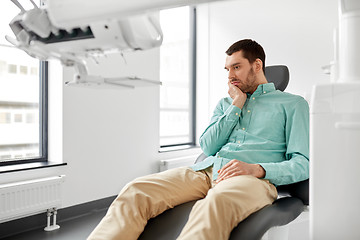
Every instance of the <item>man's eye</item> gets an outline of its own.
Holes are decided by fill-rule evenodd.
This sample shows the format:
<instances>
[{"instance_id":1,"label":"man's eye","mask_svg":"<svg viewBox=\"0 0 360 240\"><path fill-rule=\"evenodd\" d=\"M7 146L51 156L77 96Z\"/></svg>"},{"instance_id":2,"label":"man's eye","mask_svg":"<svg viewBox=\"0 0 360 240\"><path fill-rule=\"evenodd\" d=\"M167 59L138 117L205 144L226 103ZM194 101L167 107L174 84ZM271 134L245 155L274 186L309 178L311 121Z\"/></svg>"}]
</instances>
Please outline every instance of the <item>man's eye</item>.
<instances>
[{"instance_id":1,"label":"man's eye","mask_svg":"<svg viewBox=\"0 0 360 240\"><path fill-rule=\"evenodd\" d=\"M235 66L234 69L236 70L240 69L240 66Z\"/></svg>"}]
</instances>

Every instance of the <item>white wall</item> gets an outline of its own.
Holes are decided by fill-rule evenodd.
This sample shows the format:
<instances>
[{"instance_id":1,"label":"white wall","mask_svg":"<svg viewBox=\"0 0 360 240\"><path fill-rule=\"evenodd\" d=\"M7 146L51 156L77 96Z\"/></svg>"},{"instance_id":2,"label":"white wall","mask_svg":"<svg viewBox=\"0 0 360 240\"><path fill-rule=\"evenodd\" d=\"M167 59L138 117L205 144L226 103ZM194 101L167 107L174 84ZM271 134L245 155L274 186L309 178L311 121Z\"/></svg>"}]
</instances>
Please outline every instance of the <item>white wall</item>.
<instances>
[{"instance_id":1,"label":"white wall","mask_svg":"<svg viewBox=\"0 0 360 240\"><path fill-rule=\"evenodd\" d=\"M199 8L200 19L205 15L209 23L199 23L198 30L209 37L201 37L202 40L208 41L199 43L199 51L203 52L205 57L200 59L198 65L208 64L209 71L198 74L199 78L204 75L209 79L209 90L210 96L209 105L212 110L220 98L227 95L227 74L224 68L226 54L224 53L231 44L241 39L248 38L254 39L264 47L267 56L266 65L286 64L290 71L290 82L286 91L308 97L313 84L330 81L328 76L323 73L321 67L330 63L333 59L333 30L338 24L337 0L261 0L238 0L213 3Z\"/></svg>"},{"instance_id":2,"label":"white wall","mask_svg":"<svg viewBox=\"0 0 360 240\"><path fill-rule=\"evenodd\" d=\"M70 206L114 195L129 181L138 176L158 171L158 160L173 157L196 154L200 149L163 153L158 153L159 115L159 87L146 87L133 90L121 89L100 90L70 87L63 87L63 82L72 79L73 69L66 69L62 72L55 69L50 69L49 131L49 141L50 161L67 162L68 166L4 174L0 174L0 183L60 174L67 176L64 186L64 207ZM332 59L332 29L337 25L337 9L336 0L271 0L239 0L200 6L198 10L198 49L199 53L198 68L198 134L202 132L206 126L215 105L220 98L227 95L227 76L224 69L225 51L233 42L243 38L253 38L263 45L267 54L267 64L285 64L290 67L291 81L287 91L303 95L311 90L311 86L317 82L328 81L328 77L322 73L321 66L328 64ZM118 54L99 59L100 68L92 64L91 73L96 74L100 72L107 76L130 75L159 80L159 49L126 55L127 66Z\"/></svg>"},{"instance_id":3,"label":"white wall","mask_svg":"<svg viewBox=\"0 0 360 240\"><path fill-rule=\"evenodd\" d=\"M66 201L65 205L71 205L116 195L125 184L137 177L159 171L159 160L185 154L192 154L197 149L179 153L170 153L164 154L158 153L159 147L159 86L152 87L138 87L133 90L113 87L109 89L93 89L70 87L64 87L63 157L67 165L67 179L64 193ZM95 75L100 74L108 77L136 75L148 79L159 80L159 48L142 52L125 53L126 64L120 54L109 55L105 58L98 59L99 65L90 64L90 73ZM73 73L72 69L64 69L64 81L70 79Z\"/></svg>"},{"instance_id":4,"label":"white wall","mask_svg":"<svg viewBox=\"0 0 360 240\"><path fill-rule=\"evenodd\" d=\"M136 88L135 90L112 87L112 89L94 89L71 87L64 87L64 150L64 160L68 165L67 182L72 183L65 191L66 195L71 196L68 205L73 204L77 191L81 191L77 201L83 202L113 195L120 191L124 184L135 177L157 171L156 158L158 147L158 130L159 86L151 87ZM129 66L134 68L135 72L143 77L151 79L159 79L159 63L158 49L149 51L133 53L128 55L136 55L136 58L125 57ZM101 67L90 69L93 74L101 73L110 76L118 74L122 75L127 72L131 72L125 64L122 58L118 54L109 56L105 59L99 59ZM70 69L65 69L64 81L71 78L73 73Z\"/></svg>"}]
</instances>

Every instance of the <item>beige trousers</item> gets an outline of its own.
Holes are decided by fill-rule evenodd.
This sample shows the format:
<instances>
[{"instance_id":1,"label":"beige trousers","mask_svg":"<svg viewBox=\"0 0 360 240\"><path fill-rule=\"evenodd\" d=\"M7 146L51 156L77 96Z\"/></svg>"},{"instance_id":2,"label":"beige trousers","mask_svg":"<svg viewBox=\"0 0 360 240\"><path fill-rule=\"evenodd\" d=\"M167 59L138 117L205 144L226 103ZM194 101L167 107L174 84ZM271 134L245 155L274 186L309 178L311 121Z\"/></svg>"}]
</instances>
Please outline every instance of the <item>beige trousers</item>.
<instances>
[{"instance_id":1,"label":"beige trousers","mask_svg":"<svg viewBox=\"0 0 360 240\"><path fill-rule=\"evenodd\" d=\"M261 180L251 176L239 176L227 179L215 185L211 180L211 168L203 171L196 172L189 168L178 168L163 172L135 179L134 181L125 186L111 205L106 215L101 221L88 238L88 240L118 240L123 239L128 240L137 239L144 229L149 219L158 215L170 208L183 203L194 200L199 200L193 207L187 223L184 227L178 239L189 239L193 240L208 239L228 239L232 230L240 222L252 213L272 203L277 197L276 187L266 180Z\"/></svg>"}]
</instances>

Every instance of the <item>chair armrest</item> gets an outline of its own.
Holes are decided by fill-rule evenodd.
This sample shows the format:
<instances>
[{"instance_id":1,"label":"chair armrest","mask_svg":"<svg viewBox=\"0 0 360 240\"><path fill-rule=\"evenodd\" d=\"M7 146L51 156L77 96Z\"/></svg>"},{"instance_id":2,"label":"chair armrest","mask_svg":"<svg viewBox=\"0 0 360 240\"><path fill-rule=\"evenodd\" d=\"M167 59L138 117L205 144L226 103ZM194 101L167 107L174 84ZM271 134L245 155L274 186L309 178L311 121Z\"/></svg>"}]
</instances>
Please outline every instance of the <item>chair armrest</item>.
<instances>
[{"instance_id":1,"label":"chair armrest","mask_svg":"<svg viewBox=\"0 0 360 240\"><path fill-rule=\"evenodd\" d=\"M309 205L309 181L307 178L307 180L299 182L292 184L280 186L277 187L278 192L281 193L290 194L291 196L299 198L305 205ZM203 161L207 156L203 153L201 153L197 158L195 161L195 163L197 163Z\"/></svg>"},{"instance_id":2,"label":"chair armrest","mask_svg":"<svg viewBox=\"0 0 360 240\"><path fill-rule=\"evenodd\" d=\"M280 186L277 187L279 193L289 193L291 196L296 197L302 200L302 201L305 205L309 205L309 179L306 180L292 184Z\"/></svg>"},{"instance_id":3,"label":"chair armrest","mask_svg":"<svg viewBox=\"0 0 360 240\"><path fill-rule=\"evenodd\" d=\"M203 153L201 153L197 158L194 163L197 163L202 161L206 158L209 156L207 156Z\"/></svg>"}]
</instances>

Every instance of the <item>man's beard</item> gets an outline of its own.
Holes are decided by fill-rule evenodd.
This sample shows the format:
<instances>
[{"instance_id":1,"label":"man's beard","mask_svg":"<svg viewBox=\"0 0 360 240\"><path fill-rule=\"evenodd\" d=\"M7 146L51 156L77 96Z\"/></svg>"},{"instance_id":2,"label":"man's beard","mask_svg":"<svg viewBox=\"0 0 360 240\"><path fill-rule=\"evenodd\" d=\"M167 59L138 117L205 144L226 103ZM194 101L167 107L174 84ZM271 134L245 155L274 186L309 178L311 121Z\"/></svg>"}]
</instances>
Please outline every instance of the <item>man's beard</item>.
<instances>
[{"instance_id":1,"label":"man's beard","mask_svg":"<svg viewBox=\"0 0 360 240\"><path fill-rule=\"evenodd\" d=\"M257 86L254 86L254 84L256 81L256 76L254 70L251 68L249 71L246 81L242 86L238 86L242 92L247 93L251 93L256 90Z\"/></svg>"}]
</instances>

